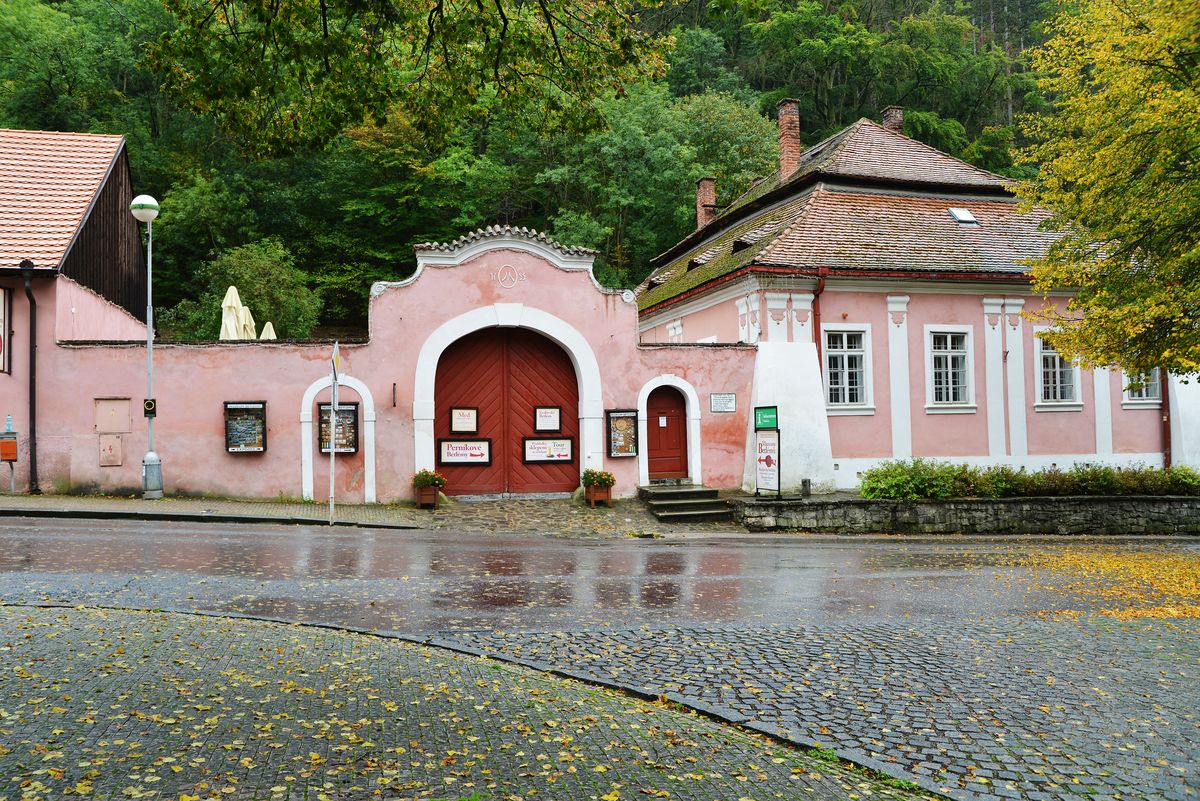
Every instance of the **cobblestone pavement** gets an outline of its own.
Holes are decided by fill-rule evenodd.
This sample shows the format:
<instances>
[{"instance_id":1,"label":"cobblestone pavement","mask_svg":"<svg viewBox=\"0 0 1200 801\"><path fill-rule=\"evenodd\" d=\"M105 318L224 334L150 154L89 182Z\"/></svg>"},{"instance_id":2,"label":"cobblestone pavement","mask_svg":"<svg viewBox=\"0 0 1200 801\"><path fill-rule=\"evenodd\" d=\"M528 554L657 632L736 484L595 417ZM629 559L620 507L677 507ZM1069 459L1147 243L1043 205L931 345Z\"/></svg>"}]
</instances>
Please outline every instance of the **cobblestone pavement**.
<instances>
[{"instance_id":1,"label":"cobblestone pavement","mask_svg":"<svg viewBox=\"0 0 1200 801\"><path fill-rule=\"evenodd\" d=\"M182 615L0 607L0 799L35 801L70 797L128 799L307 799L341 801L363 798L588 799L913 799L921 797L855 768L815 757L671 708L485 660L362 635L301 627Z\"/></svg>"},{"instance_id":2,"label":"cobblestone pavement","mask_svg":"<svg viewBox=\"0 0 1200 801\"><path fill-rule=\"evenodd\" d=\"M416 528L464 533L485 532L539 533L565 537L612 537L636 533L647 536L687 533L745 533L745 529L731 522L665 523L656 519L638 499L617 499L612 509L601 506L593 509L581 502L564 499L532 500L518 499L489 501L453 501L434 510L418 509L408 504L337 504L335 522L344 525ZM0 497L0 510L12 513L75 515L118 515L151 519L162 517L197 520L282 521L324 524L328 521L327 505L286 499L268 501L215 498L190 498L170 497L154 501L109 496L27 495L4 495Z\"/></svg>"},{"instance_id":3,"label":"cobblestone pavement","mask_svg":"<svg viewBox=\"0 0 1200 801\"><path fill-rule=\"evenodd\" d=\"M1122 623L1086 618L1075 621L1012 620L944 627L885 623L853 627L691 628L654 631L539 633L445 633L431 642L466 647L536 665L558 667L618 685L631 686L703 709L713 708L755 727L804 743L818 743L864 764L881 763L889 773L933 783L946 794L964 798L1087 799L1195 799L1200 793L1200 623L1194 621Z\"/></svg>"}]
</instances>

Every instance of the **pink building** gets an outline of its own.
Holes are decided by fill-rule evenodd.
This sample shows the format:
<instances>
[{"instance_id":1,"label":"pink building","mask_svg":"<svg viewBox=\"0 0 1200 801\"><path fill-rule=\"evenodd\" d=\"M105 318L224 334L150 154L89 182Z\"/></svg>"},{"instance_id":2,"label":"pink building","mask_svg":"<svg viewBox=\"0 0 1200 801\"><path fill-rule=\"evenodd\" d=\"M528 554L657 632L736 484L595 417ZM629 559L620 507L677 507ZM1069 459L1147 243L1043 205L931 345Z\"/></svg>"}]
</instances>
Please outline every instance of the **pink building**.
<instances>
[{"instance_id":1,"label":"pink building","mask_svg":"<svg viewBox=\"0 0 1200 801\"><path fill-rule=\"evenodd\" d=\"M1132 395L1119 373L1082 374L1037 343L1034 327L1019 314L1043 303L1029 294L1019 261L1047 245L1033 218L1021 217L999 179L865 120L803 152L784 106L782 178L764 181L718 215L709 182L700 182L698 230L658 260L656 272L637 293L603 288L592 275L593 254L525 229L489 228L448 243L420 245L414 276L372 287L367 342L341 345L339 437L329 433L331 342L241 342L155 346L156 438L167 492L327 498L330 445L337 449L334 491L338 500L380 502L410 498L413 471L433 467L448 475L452 495L569 493L586 467L611 470L624 497L656 478L753 490L757 460L751 410L756 406L778 407L783 488L852 486L859 471L884 459L914 455L1037 466L1087 461L1162 463L1166 443L1159 383ZM11 414L18 445L17 486L49 492L139 490L147 436L141 412L146 386L143 265L121 137L0 131L0 307L5 319L0 378L0 417ZM1175 461L1200 462L1195 389L1169 381L1170 439Z\"/></svg>"},{"instance_id":2,"label":"pink building","mask_svg":"<svg viewBox=\"0 0 1200 801\"><path fill-rule=\"evenodd\" d=\"M697 184L697 230L656 259L654 272L638 290L642 342L738 342L759 345L755 403L779 403L781 429L805 432L801 442L784 440L784 465L799 466L819 484L854 487L862 471L887 459L926 457L978 464L1001 463L1036 468L1091 462L1161 465L1168 452L1176 463L1200 462L1200 397L1195 386L1155 375L1140 389L1127 389L1133 378L1111 370L1081 371L1037 337L1036 312L1066 302L1066 291L1047 298L1031 294L1024 263L1044 254L1054 235L1039 229L1044 213L1021 214L1003 179L901 135L903 110L885 109L883 126L864 119L807 150L799 142L798 103L786 100L780 103L780 171L718 211L711 178Z\"/></svg>"}]
</instances>

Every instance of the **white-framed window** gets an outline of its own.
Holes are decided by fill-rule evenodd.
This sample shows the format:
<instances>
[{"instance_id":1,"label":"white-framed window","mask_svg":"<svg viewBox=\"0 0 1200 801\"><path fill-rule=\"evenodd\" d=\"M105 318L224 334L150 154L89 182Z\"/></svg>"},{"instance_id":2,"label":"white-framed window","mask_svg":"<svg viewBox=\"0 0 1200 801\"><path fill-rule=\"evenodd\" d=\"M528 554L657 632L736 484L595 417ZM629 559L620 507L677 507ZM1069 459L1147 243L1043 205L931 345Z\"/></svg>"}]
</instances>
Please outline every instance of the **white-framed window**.
<instances>
[{"instance_id":1,"label":"white-framed window","mask_svg":"<svg viewBox=\"0 0 1200 801\"><path fill-rule=\"evenodd\" d=\"M821 326L823 351L826 406L828 414L872 414L874 410L872 392L871 359L871 330L868 324L829 324Z\"/></svg>"},{"instance_id":2,"label":"white-framed window","mask_svg":"<svg viewBox=\"0 0 1200 801\"><path fill-rule=\"evenodd\" d=\"M925 329L926 351L926 412L931 413L971 413L976 411L974 388L973 343L973 326L953 325L926 325Z\"/></svg>"},{"instance_id":3,"label":"white-framed window","mask_svg":"<svg viewBox=\"0 0 1200 801\"><path fill-rule=\"evenodd\" d=\"M1147 374L1140 376L1133 377L1123 374L1122 378L1124 383L1123 406L1132 407L1161 407L1161 372L1159 368L1154 368Z\"/></svg>"},{"instance_id":4,"label":"white-framed window","mask_svg":"<svg viewBox=\"0 0 1200 801\"><path fill-rule=\"evenodd\" d=\"M1063 358L1050 343L1041 338L1038 334L1051 329L1037 326L1034 330L1034 338L1036 361L1034 366L1036 391L1035 409L1041 411L1077 411L1082 409L1081 380L1080 370L1076 364Z\"/></svg>"},{"instance_id":5,"label":"white-framed window","mask_svg":"<svg viewBox=\"0 0 1200 801\"><path fill-rule=\"evenodd\" d=\"M669 343L682 343L683 339L683 323L682 319L677 319L668 323L666 327L666 331Z\"/></svg>"}]
</instances>

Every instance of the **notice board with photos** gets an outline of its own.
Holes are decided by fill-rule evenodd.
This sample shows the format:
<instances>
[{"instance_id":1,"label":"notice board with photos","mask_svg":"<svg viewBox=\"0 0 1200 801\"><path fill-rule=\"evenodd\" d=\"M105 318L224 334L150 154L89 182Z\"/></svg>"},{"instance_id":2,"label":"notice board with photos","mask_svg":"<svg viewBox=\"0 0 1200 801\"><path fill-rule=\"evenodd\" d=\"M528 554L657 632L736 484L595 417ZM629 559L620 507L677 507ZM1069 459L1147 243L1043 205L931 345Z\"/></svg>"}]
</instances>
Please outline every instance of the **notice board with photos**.
<instances>
[{"instance_id":1,"label":"notice board with photos","mask_svg":"<svg viewBox=\"0 0 1200 801\"><path fill-rule=\"evenodd\" d=\"M608 454L609 458L632 457L638 456L638 437L637 410L610 410L606 411L607 426Z\"/></svg>"},{"instance_id":2,"label":"notice board with photos","mask_svg":"<svg viewBox=\"0 0 1200 801\"><path fill-rule=\"evenodd\" d=\"M338 403L338 421L334 453L357 453L359 446L359 406L358 402L348 403ZM330 453L330 429L331 403L322 403L318 405L319 417L319 432L320 452L325 453Z\"/></svg>"},{"instance_id":3,"label":"notice board with photos","mask_svg":"<svg viewBox=\"0 0 1200 801\"><path fill-rule=\"evenodd\" d=\"M258 453L265 452L267 445L266 401L236 401L224 403L225 429L225 442L227 453Z\"/></svg>"}]
</instances>

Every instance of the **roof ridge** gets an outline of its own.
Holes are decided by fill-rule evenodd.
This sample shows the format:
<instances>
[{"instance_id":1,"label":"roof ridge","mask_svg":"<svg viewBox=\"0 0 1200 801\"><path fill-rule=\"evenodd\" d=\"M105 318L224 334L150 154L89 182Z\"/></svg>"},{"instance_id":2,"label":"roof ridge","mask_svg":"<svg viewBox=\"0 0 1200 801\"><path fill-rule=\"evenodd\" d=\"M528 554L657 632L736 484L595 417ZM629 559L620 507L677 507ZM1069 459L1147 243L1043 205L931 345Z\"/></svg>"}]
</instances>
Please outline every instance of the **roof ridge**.
<instances>
[{"instance_id":1,"label":"roof ridge","mask_svg":"<svg viewBox=\"0 0 1200 801\"><path fill-rule=\"evenodd\" d=\"M984 169L921 141L866 118L861 118L858 122L865 122L890 135L895 136L917 145L942 157L947 158L974 171L991 178L1006 182L1012 180L1003 176Z\"/></svg>"},{"instance_id":2,"label":"roof ridge","mask_svg":"<svg viewBox=\"0 0 1200 801\"><path fill-rule=\"evenodd\" d=\"M523 226L499 225L489 225L463 235L450 242L437 242L433 241L414 244L414 251L432 251L447 252L456 250L478 241L509 236L538 242L559 251L565 255L580 256L596 255L597 251L588 248L565 245L537 230Z\"/></svg>"},{"instance_id":3,"label":"roof ridge","mask_svg":"<svg viewBox=\"0 0 1200 801\"><path fill-rule=\"evenodd\" d=\"M15 129L0 127L0 133L8 133L42 135L73 136L78 137L111 138L115 138L124 139L124 134L115 133L80 132L70 131L47 130L33 129Z\"/></svg>"}]
</instances>

